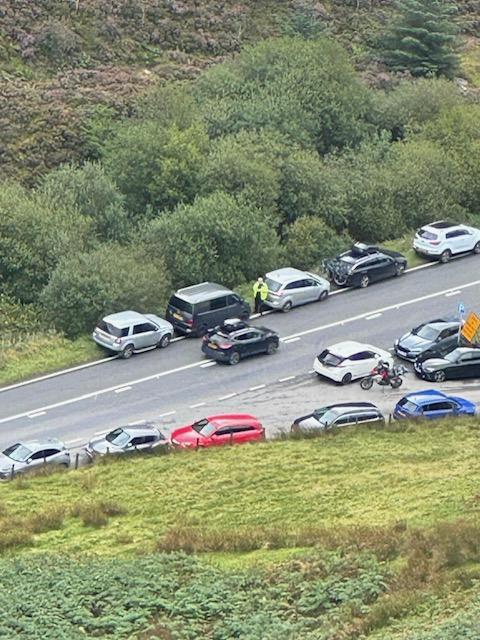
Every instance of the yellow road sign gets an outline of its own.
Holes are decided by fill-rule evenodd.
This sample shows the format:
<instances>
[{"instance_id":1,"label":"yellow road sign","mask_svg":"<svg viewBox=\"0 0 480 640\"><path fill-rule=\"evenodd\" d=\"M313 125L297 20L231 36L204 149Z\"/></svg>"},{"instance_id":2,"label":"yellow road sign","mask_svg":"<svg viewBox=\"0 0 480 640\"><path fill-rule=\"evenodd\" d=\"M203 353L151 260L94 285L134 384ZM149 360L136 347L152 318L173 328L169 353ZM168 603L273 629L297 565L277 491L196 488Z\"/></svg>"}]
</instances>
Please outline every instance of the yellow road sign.
<instances>
[{"instance_id":1,"label":"yellow road sign","mask_svg":"<svg viewBox=\"0 0 480 640\"><path fill-rule=\"evenodd\" d=\"M461 333L464 338L473 344L480 344L480 317L474 313L472 311L468 316L462 328Z\"/></svg>"}]
</instances>

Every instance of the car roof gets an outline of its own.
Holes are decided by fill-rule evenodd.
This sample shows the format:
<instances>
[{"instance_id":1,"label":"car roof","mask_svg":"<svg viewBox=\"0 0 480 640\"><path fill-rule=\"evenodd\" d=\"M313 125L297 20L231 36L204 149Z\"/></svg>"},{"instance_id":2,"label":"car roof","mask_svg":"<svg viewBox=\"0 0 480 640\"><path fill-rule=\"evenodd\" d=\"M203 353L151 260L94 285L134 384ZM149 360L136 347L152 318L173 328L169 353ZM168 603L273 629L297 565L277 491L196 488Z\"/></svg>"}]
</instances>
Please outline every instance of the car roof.
<instances>
[{"instance_id":1,"label":"car roof","mask_svg":"<svg viewBox=\"0 0 480 640\"><path fill-rule=\"evenodd\" d=\"M103 318L103 321L114 326L118 328L123 328L129 326L134 323L139 322L145 322L147 318L142 314L138 312L131 310L124 311L108 315Z\"/></svg>"},{"instance_id":2,"label":"car roof","mask_svg":"<svg viewBox=\"0 0 480 640\"><path fill-rule=\"evenodd\" d=\"M286 267L284 268L278 269L270 272L266 274L266 277L281 283L286 283L299 278L309 278L312 276L310 274L304 271L291 267Z\"/></svg>"},{"instance_id":3,"label":"car roof","mask_svg":"<svg viewBox=\"0 0 480 640\"><path fill-rule=\"evenodd\" d=\"M207 417L208 422L213 424L217 427L220 427L224 425L228 425L232 424L250 422L259 422L258 418L254 417L253 415L247 414L218 414L220 415L211 416Z\"/></svg>"},{"instance_id":4,"label":"car roof","mask_svg":"<svg viewBox=\"0 0 480 640\"><path fill-rule=\"evenodd\" d=\"M340 415L355 412L359 413L373 411L380 412L380 409L374 405L369 403L360 403L353 403L350 405L344 406L340 404L338 405L334 405L330 410Z\"/></svg>"},{"instance_id":5,"label":"car roof","mask_svg":"<svg viewBox=\"0 0 480 640\"><path fill-rule=\"evenodd\" d=\"M337 343L328 347L328 351L334 355L346 357L350 356L361 351L370 350L374 348L370 345L353 341L342 341L344 342Z\"/></svg>"},{"instance_id":6,"label":"car roof","mask_svg":"<svg viewBox=\"0 0 480 640\"><path fill-rule=\"evenodd\" d=\"M454 327L458 328L459 324L460 324L458 320L457 321L439 320L434 320L436 321L427 322L424 326L428 325L429 326L439 330L442 330L446 328Z\"/></svg>"},{"instance_id":7,"label":"car roof","mask_svg":"<svg viewBox=\"0 0 480 640\"><path fill-rule=\"evenodd\" d=\"M421 405L433 400L444 400L450 398L446 394L441 391L433 389L426 389L428 390L417 391L407 394L403 397L418 405Z\"/></svg>"},{"instance_id":8,"label":"car roof","mask_svg":"<svg viewBox=\"0 0 480 640\"><path fill-rule=\"evenodd\" d=\"M427 224L422 228L427 228L427 227L439 230L446 229L448 229L452 227L456 227L463 226L458 223L444 220L440 220L432 223Z\"/></svg>"},{"instance_id":9,"label":"car roof","mask_svg":"<svg viewBox=\"0 0 480 640\"><path fill-rule=\"evenodd\" d=\"M219 295L233 293L230 289L218 284L210 282L205 282L177 290L176 294L174 295L193 304L203 301L207 301L213 299Z\"/></svg>"}]
</instances>

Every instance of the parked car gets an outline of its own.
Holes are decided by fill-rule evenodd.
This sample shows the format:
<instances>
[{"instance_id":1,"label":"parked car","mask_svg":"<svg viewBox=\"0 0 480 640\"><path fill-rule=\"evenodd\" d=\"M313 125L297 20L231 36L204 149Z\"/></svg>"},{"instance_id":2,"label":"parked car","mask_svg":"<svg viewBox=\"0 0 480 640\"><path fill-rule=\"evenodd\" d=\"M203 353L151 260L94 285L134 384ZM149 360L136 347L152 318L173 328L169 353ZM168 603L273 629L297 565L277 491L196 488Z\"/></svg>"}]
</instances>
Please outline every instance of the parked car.
<instances>
[{"instance_id":1,"label":"parked car","mask_svg":"<svg viewBox=\"0 0 480 640\"><path fill-rule=\"evenodd\" d=\"M107 454L119 454L136 451L151 450L160 447L168 445L168 440L158 428L152 423L147 422L137 425L129 425L116 428L105 435L90 440L85 450L90 459Z\"/></svg>"},{"instance_id":2,"label":"parked car","mask_svg":"<svg viewBox=\"0 0 480 640\"><path fill-rule=\"evenodd\" d=\"M324 350L315 358L313 367L315 372L320 376L328 378L336 382L347 384L354 380L370 375L371 371L377 366L380 361L388 362L389 366L393 366L393 358L389 352L374 346L353 341L345 341L333 345Z\"/></svg>"},{"instance_id":3,"label":"parked car","mask_svg":"<svg viewBox=\"0 0 480 640\"><path fill-rule=\"evenodd\" d=\"M476 414L476 405L468 400L457 396L449 396L440 391L432 389L409 393L400 400L395 407L393 415L397 419L405 419L420 418L431 419L442 418L454 415L468 415L472 416Z\"/></svg>"},{"instance_id":4,"label":"parked car","mask_svg":"<svg viewBox=\"0 0 480 640\"><path fill-rule=\"evenodd\" d=\"M424 360L417 359L414 364L414 370L418 377L429 381L442 382L447 379L455 379L480 378L480 348L464 347L459 347L441 357L436 357Z\"/></svg>"},{"instance_id":5,"label":"parked car","mask_svg":"<svg viewBox=\"0 0 480 640\"><path fill-rule=\"evenodd\" d=\"M212 332L211 330L203 337L202 350L205 355L215 360L233 365L237 364L242 358L260 354L273 355L279 347L279 337L277 333L265 327L253 327L238 319L233 319L226 321Z\"/></svg>"},{"instance_id":6,"label":"parked car","mask_svg":"<svg viewBox=\"0 0 480 640\"><path fill-rule=\"evenodd\" d=\"M454 349L458 345L460 322L457 320L435 319L419 325L395 341L394 346L395 354L399 357L413 362L417 358L421 356L422 358L445 354Z\"/></svg>"},{"instance_id":7,"label":"parked car","mask_svg":"<svg viewBox=\"0 0 480 640\"><path fill-rule=\"evenodd\" d=\"M443 263L447 263L453 255L470 252L480 255L480 229L448 221L442 220L424 226L418 229L415 235L413 243L413 247L416 252L421 255L429 258L436 259Z\"/></svg>"},{"instance_id":8,"label":"parked car","mask_svg":"<svg viewBox=\"0 0 480 640\"><path fill-rule=\"evenodd\" d=\"M407 260L402 254L375 246L361 243L355 243L350 250L325 263L325 267L329 277L337 286L359 287L366 288L370 283L394 276L401 276L407 267Z\"/></svg>"},{"instance_id":9,"label":"parked car","mask_svg":"<svg viewBox=\"0 0 480 640\"><path fill-rule=\"evenodd\" d=\"M382 413L374 404L367 402L351 402L347 403L339 403L322 407L315 410L311 413L295 419L291 428L292 433L305 430L320 430L325 431L337 427L344 427L358 424L373 423L384 423L385 419Z\"/></svg>"},{"instance_id":10,"label":"parked car","mask_svg":"<svg viewBox=\"0 0 480 640\"><path fill-rule=\"evenodd\" d=\"M171 434L171 444L178 447L187 448L218 446L230 444L240 444L264 439L265 433L261 423L254 416L246 414L227 414L223 415L211 416L175 430Z\"/></svg>"},{"instance_id":11,"label":"parked car","mask_svg":"<svg viewBox=\"0 0 480 640\"><path fill-rule=\"evenodd\" d=\"M205 282L178 290L170 299L167 307L166 316L178 332L188 335L203 336L209 330L229 318L237 318L248 320L251 310L249 304L239 295L224 286L209 282Z\"/></svg>"},{"instance_id":12,"label":"parked car","mask_svg":"<svg viewBox=\"0 0 480 640\"><path fill-rule=\"evenodd\" d=\"M70 467L70 453L63 442L55 438L45 438L47 439L24 442L18 442L7 448L0 454L0 479L8 479L14 475L27 472L47 464L52 464L64 467Z\"/></svg>"},{"instance_id":13,"label":"parked car","mask_svg":"<svg viewBox=\"0 0 480 640\"><path fill-rule=\"evenodd\" d=\"M273 309L285 312L290 311L292 307L312 302L321 301L327 298L330 290L330 284L326 279L322 278L318 275L292 268L282 268L266 274L265 281L268 288L268 295L264 305Z\"/></svg>"},{"instance_id":14,"label":"parked car","mask_svg":"<svg viewBox=\"0 0 480 640\"><path fill-rule=\"evenodd\" d=\"M104 316L98 323L92 335L95 342L108 350L119 354L123 358L128 359L135 353L152 348L164 348L168 346L173 335L174 330L171 323L153 314L142 314L130 310Z\"/></svg>"}]
</instances>

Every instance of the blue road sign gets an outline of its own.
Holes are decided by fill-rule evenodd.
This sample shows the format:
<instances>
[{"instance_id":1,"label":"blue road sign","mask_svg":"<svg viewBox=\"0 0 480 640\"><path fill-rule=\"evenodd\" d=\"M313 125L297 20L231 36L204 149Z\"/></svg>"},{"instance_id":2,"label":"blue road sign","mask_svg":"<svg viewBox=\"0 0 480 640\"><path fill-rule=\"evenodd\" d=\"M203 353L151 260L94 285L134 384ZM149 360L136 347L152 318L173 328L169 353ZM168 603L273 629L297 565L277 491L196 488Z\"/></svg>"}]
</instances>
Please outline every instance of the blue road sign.
<instances>
[{"instance_id":1,"label":"blue road sign","mask_svg":"<svg viewBox=\"0 0 480 640\"><path fill-rule=\"evenodd\" d=\"M459 303L457 309L459 315L462 316L464 315L465 311L465 307L463 303Z\"/></svg>"}]
</instances>

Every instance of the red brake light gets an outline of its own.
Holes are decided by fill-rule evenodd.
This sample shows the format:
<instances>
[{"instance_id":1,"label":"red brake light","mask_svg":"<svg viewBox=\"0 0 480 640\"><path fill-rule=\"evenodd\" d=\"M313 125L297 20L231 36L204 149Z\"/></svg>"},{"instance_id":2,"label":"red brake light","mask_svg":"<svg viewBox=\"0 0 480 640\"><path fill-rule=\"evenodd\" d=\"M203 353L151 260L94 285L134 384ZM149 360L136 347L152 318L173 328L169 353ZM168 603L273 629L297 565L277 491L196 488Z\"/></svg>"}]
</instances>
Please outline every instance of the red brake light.
<instances>
[{"instance_id":1,"label":"red brake light","mask_svg":"<svg viewBox=\"0 0 480 640\"><path fill-rule=\"evenodd\" d=\"M185 320L185 323L190 326L194 325L193 324L193 319L191 320Z\"/></svg>"},{"instance_id":2,"label":"red brake light","mask_svg":"<svg viewBox=\"0 0 480 640\"><path fill-rule=\"evenodd\" d=\"M431 240L428 242L432 245L438 245L440 244L440 240L435 240L437 241Z\"/></svg>"},{"instance_id":3,"label":"red brake light","mask_svg":"<svg viewBox=\"0 0 480 640\"><path fill-rule=\"evenodd\" d=\"M232 343L220 343L222 344L218 344L218 347L222 349L229 349L232 345Z\"/></svg>"}]
</instances>

